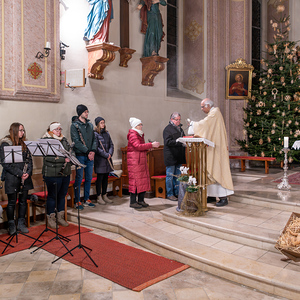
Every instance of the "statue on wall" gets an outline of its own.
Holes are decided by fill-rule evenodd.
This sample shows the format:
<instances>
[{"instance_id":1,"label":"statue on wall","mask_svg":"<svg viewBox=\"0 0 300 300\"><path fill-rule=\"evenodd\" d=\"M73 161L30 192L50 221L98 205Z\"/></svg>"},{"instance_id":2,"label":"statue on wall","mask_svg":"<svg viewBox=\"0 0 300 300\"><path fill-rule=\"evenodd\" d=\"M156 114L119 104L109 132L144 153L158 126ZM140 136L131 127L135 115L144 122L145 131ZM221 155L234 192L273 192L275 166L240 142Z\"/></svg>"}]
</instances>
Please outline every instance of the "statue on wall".
<instances>
[{"instance_id":1,"label":"statue on wall","mask_svg":"<svg viewBox=\"0 0 300 300\"><path fill-rule=\"evenodd\" d=\"M89 44L98 43L108 42L109 32L109 27L111 19L113 19L113 7L112 0L87 0L92 6L91 10L87 17L87 21L88 25L84 33L84 40L89 42Z\"/></svg>"},{"instance_id":2,"label":"statue on wall","mask_svg":"<svg viewBox=\"0 0 300 300\"><path fill-rule=\"evenodd\" d=\"M142 22L141 32L145 34L143 57L157 56L160 49L161 43L165 34L164 35L163 28L163 23L161 14L159 9L159 5L167 6L166 0L141 0L137 8L140 10L140 15Z\"/></svg>"}]
</instances>

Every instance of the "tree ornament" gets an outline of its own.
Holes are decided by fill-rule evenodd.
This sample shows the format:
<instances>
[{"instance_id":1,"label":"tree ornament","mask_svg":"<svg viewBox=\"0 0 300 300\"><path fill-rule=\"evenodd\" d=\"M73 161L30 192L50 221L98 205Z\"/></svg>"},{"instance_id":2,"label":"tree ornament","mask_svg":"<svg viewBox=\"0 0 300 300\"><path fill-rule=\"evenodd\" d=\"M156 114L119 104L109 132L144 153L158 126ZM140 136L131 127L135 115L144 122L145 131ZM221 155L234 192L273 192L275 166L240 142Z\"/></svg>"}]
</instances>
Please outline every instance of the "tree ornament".
<instances>
[{"instance_id":1,"label":"tree ornament","mask_svg":"<svg viewBox=\"0 0 300 300\"><path fill-rule=\"evenodd\" d=\"M282 65L281 67L280 65L279 70L282 71L283 69Z\"/></svg>"},{"instance_id":2,"label":"tree ornament","mask_svg":"<svg viewBox=\"0 0 300 300\"><path fill-rule=\"evenodd\" d=\"M271 94L272 92L273 97L274 95L274 100L276 100L276 98L278 91L276 88L273 88ZM275 107L274 105L273 107Z\"/></svg>"},{"instance_id":3,"label":"tree ornament","mask_svg":"<svg viewBox=\"0 0 300 300\"><path fill-rule=\"evenodd\" d=\"M284 82L285 81L285 77L282 76L280 79L281 82Z\"/></svg>"},{"instance_id":4,"label":"tree ornament","mask_svg":"<svg viewBox=\"0 0 300 300\"><path fill-rule=\"evenodd\" d=\"M263 140L264 139L260 138L259 143L261 146L263 144Z\"/></svg>"},{"instance_id":5,"label":"tree ornament","mask_svg":"<svg viewBox=\"0 0 300 300\"><path fill-rule=\"evenodd\" d=\"M264 157L265 155L265 153L263 152L261 152L261 157Z\"/></svg>"},{"instance_id":6,"label":"tree ornament","mask_svg":"<svg viewBox=\"0 0 300 300\"><path fill-rule=\"evenodd\" d=\"M271 140L271 139L268 135L267 140L270 144Z\"/></svg>"},{"instance_id":7,"label":"tree ornament","mask_svg":"<svg viewBox=\"0 0 300 300\"><path fill-rule=\"evenodd\" d=\"M291 100L291 96L289 95L287 95L284 97L286 101L290 101Z\"/></svg>"}]
</instances>

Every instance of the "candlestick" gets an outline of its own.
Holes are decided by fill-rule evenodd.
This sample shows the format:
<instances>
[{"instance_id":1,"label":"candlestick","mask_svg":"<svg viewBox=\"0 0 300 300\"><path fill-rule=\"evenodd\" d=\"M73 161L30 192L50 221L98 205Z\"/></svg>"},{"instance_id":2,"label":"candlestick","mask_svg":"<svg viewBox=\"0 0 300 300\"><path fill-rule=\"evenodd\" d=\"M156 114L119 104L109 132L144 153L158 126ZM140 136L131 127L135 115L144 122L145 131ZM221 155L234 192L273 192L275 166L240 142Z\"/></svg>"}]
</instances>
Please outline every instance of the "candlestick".
<instances>
[{"instance_id":1,"label":"candlestick","mask_svg":"<svg viewBox=\"0 0 300 300\"><path fill-rule=\"evenodd\" d=\"M289 137L284 137L284 148L288 148L289 146Z\"/></svg>"},{"instance_id":2,"label":"candlestick","mask_svg":"<svg viewBox=\"0 0 300 300\"><path fill-rule=\"evenodd\" d=\"M47 49L51 49L51 45L50 42L46 42L46 44L45 48Z\"/></svg>"},{"instance_id":3,"label":"candlestick","mask_svg":"<svg viewBox=\"0 0 300 300\"><path fill-rule=\"evenodd\" d=\"M281 190L290 190L291 188L291 186L289 185L287 173L288 167L288 163L287 154L289 150L289 148L288 147L284 147L283 150L285 155L284 158L284 165L283 169L284 171L284 175L281 183L277 185L277 188Z\"/></svg>"}]
</instances>

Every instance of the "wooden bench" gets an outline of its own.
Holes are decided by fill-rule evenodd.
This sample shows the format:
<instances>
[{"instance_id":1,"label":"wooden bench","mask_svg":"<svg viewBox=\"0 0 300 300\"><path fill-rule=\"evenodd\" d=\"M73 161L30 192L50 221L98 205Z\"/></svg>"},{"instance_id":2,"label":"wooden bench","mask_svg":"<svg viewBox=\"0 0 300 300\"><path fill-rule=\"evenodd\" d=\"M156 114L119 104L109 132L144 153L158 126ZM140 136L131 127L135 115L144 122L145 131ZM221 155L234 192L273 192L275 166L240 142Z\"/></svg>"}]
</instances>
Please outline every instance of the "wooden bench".
<instances>
[{"instance_id":1,"label":"wooden bench","mask_svg":"<svg viewBox=\"0 0 300 300\"><path fill-rule=\"evenodd\" d=\"M30 204L33 203L29 200L27 200L27 209L26 216L27 226L29 229L30 225ZM2 206L3 210L3 211L7 208L8 202L8 200L3 200L5 201L0 201L0 205ZM17 201L16 209L18 209L18 203Z\"/></svg>"},{"instance_id":2,"label":"wooden bench","mask_svg":"<svg viewBox=\"0 0 300 300\"><path fill-rule=\"evenodd\" d=\"M118 177L110 176L108 178L108 183L112 183L113 185L113 194L114 196L119 195L117 196L122 197L122 177ZM69 207L74 208L74 200L75 196L74 187L75 180L71 180L68 189L68 194L70 197L67 202ZM91 186L95 185L97 177L96 178L94 173L93 175L92 182L91 181ZM72 177L75 178L75 172L72 172ZM83 178L81 185L82 186L83 186L85 181Z\"/></svg>"},{"instance_id":3,"label":"wooden bench","mask_svg":"<svg viewBox=\"0 0 300 300\"><path fill-rule=\"evenodd\" d=\"M48 191L44 192L44 191L40 192L34 192L33 195L36 195L38 198L38 202L32 202L32 207L33 221L35 224L36 220L36 207L40 207L44 209L45 209L45 216L45 220L47 221L46 214L46 210L45 208L47 196L48 196ZM64 217L67 222L67 195L65 198L65 206Z\"/></svg>"},{"instance_id":4,"label":"wooden bench","mask_svg":"<svg viewBox=\"0 0 300 300\"><path fill-rule=\"evenodd\" d=\"M166 175L160 175L156 176L151 176L151 179L154 180L155 197L164 198L166 198Z\"/></svg>"},{"instance_id":5,"label":"wooden bench","mask_svg":"<svg viewBox=\"0 0 300 300\"><path fill-rule=\"evenodd\" d=\"M264 157L246 156L229 156L230 159L237 159L241 160L241 172L244 172L246 168L245 165L245 161L247 160L260 161L264 161L265 163L265 174L268 174L269 172L269 163L276 160L276 158L272 157Z\"/></svg>"}]
</instances>

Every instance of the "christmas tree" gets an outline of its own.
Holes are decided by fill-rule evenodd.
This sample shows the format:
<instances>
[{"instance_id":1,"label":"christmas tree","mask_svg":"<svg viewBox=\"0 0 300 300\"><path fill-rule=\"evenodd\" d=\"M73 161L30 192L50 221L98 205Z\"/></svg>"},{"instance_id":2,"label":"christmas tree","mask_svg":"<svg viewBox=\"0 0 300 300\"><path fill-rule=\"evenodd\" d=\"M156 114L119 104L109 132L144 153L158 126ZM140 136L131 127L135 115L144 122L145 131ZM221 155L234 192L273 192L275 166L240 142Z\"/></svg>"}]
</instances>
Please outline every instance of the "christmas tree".
<instances>
[{"instance_id":1,"label":"christmas tree","mask_svg":"<svg viewBox=\"0 0 300 300\"><path fill-rule=\"evenodd\" d=\"M251 98L248 99L247 106L244 110L245 111L244 126L245 140L237 140L242 150L253 156L271 157L275 157L277 161L283 160L283 155L282 150L284 141L284 137L289 137L289 142L290 148L296 140L300 139L300 84L299 75L300 75L298 62L300 51L295 42L287 40L290 29L290 25L289 16L284 15L285 6L280 3L277 7L278 18L270 21L271 25L274 30L274 43L266 43L267 53L267 59L261 59L261 70L256 70L253 74L253 87L251 93ZM288 158L289 162L300 160L300 151L292 150L288 152Z\"/></svg>"}]
</instances>

